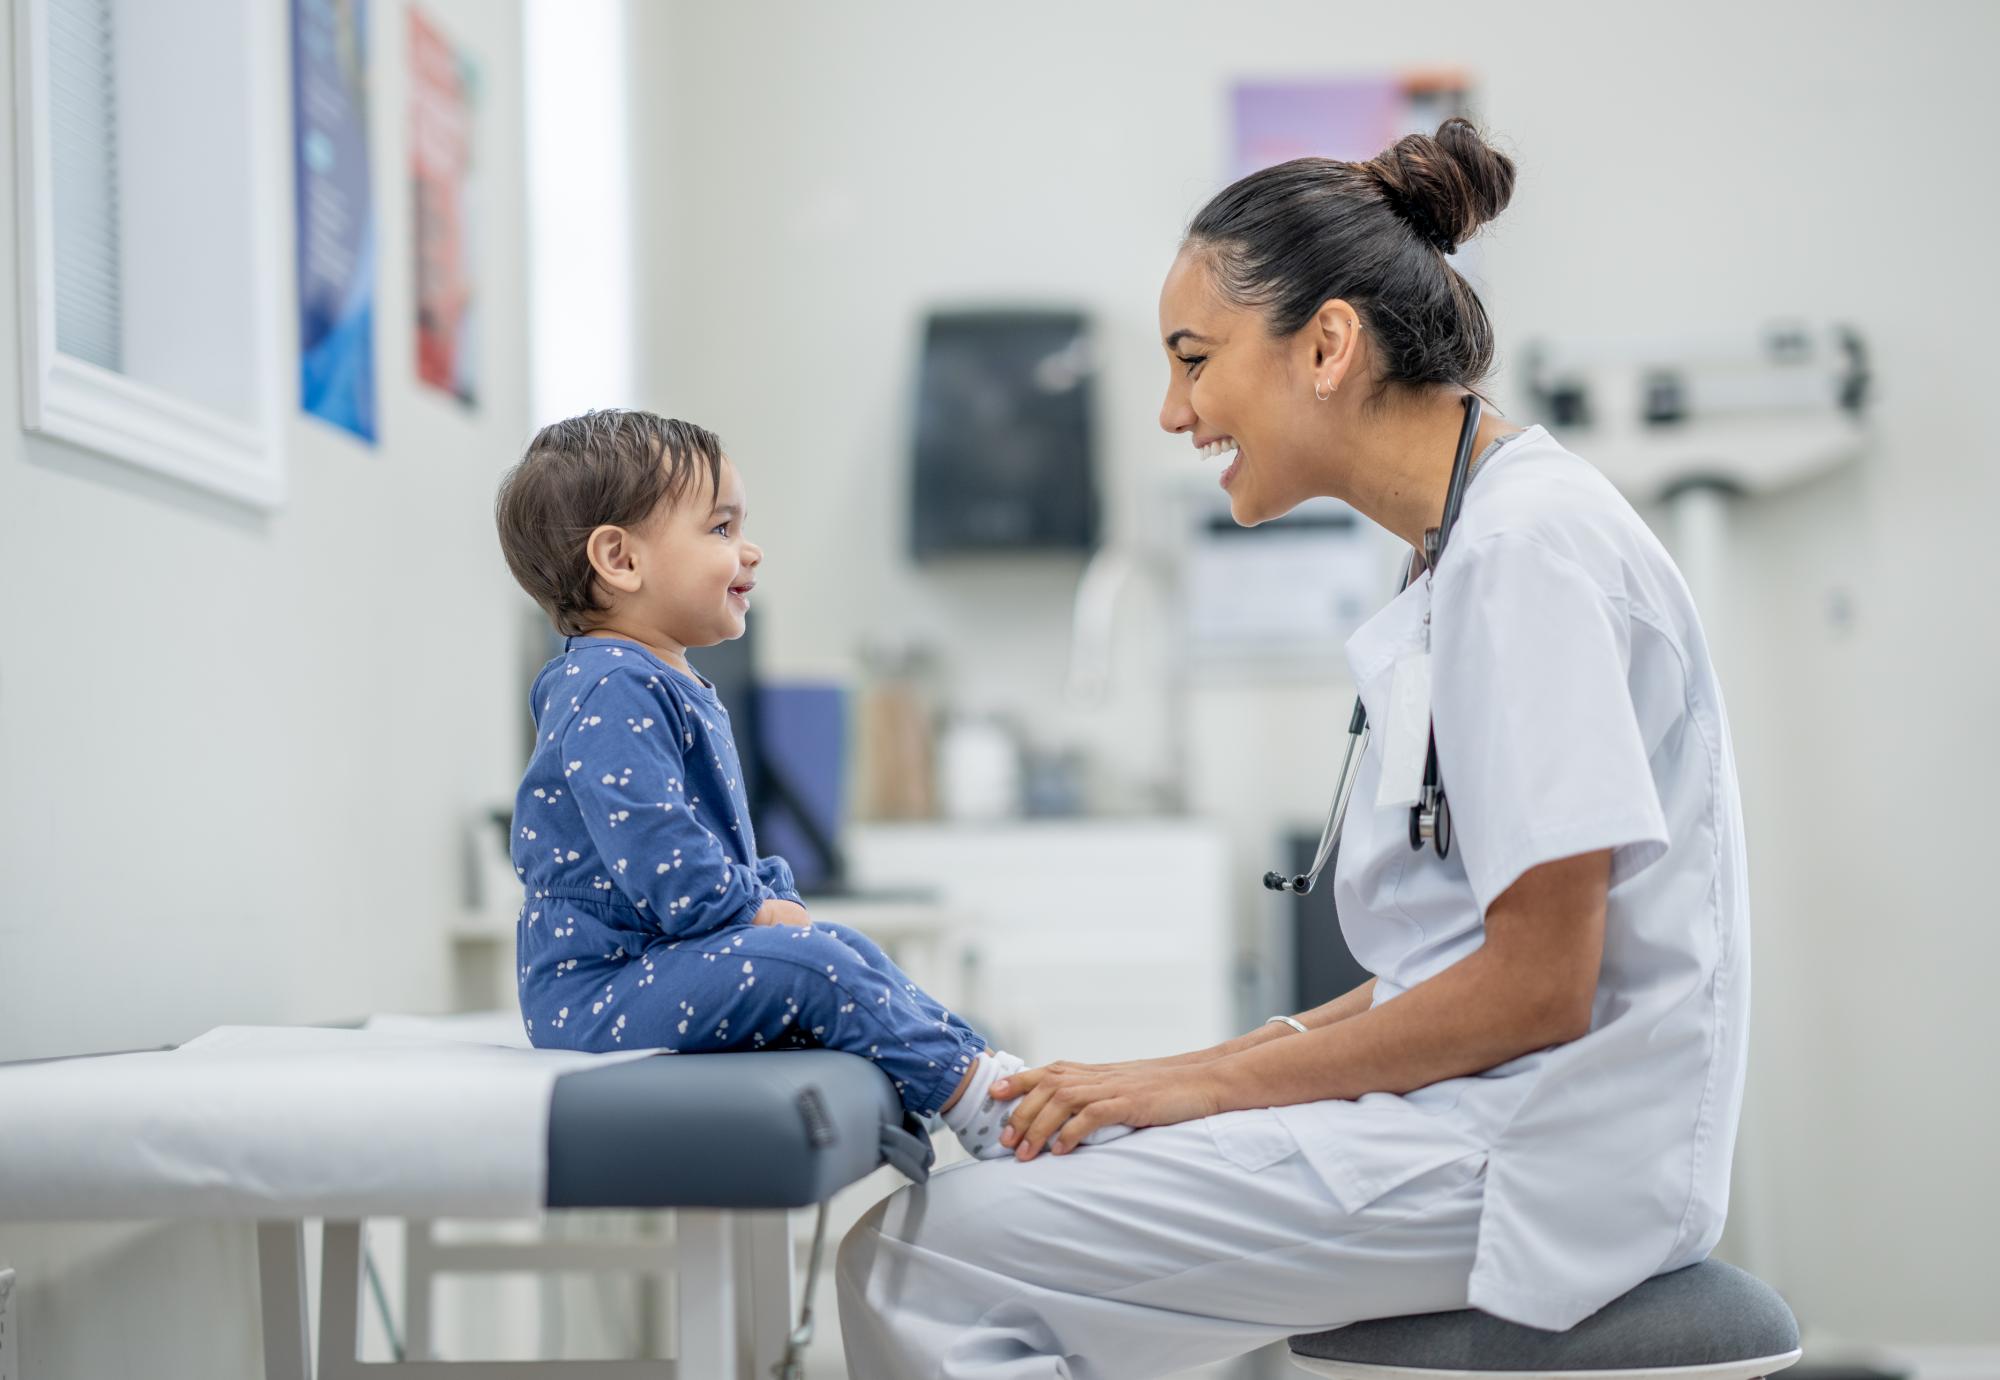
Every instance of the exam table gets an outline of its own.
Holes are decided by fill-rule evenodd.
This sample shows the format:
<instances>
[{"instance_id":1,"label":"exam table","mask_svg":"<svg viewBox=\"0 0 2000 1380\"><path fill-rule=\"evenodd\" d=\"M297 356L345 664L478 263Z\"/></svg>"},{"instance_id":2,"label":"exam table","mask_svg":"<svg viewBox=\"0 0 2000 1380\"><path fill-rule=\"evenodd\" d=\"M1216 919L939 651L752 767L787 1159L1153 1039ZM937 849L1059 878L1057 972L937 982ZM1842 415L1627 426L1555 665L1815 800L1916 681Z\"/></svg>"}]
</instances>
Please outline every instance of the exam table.
<instances>
[{"instance_id":1,"label":"exam table","mask_svg":"<svg viewBox=\"0 0 2000 1380\"><path fill-rule=\"evenodd\" d=\"M768 1375L796 1357L810 1319L794 1324L799 1297L787 1209L818 1205L821 1215L807 1282L818 1270L828 1198L887 1162L920 1183L933 1163L929 1139L876 1065L854 1055L819 1049L691 1056L632 1051L593 1055L527 1049L514 1020L498 1018L379 1018L363 1028L224 1027L173 1049L0 1064L0 1221L228 1218L256 1221L267 1380L420 1380L715 1380ZM359 1362L366 1218L524 1218L551 1209L675 1209L680 1344L675 1361L406 1362ZM308 1332L304 1222L323 1219L318 1370Z\"/></svg>"}]
</instances>

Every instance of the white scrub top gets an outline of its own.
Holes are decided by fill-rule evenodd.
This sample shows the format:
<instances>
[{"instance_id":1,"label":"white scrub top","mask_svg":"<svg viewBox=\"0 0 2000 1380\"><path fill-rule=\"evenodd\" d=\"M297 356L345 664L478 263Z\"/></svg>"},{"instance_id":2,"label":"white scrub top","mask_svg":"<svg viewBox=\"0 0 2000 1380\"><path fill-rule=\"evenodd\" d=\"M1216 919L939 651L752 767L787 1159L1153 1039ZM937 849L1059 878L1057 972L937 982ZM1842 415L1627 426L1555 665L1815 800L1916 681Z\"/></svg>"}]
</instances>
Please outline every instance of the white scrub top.
<instances>
[{"instance_id":1,"label":"white scrub top","mask_svg":"<svg viewBox=\"0 0 2000 1380\"><path fill-rule=\"evenodd\" d=\"M1614 487L1537 426L1510 439L1476 472L1437 573L1411 585L1350 639L1346 655L1372 724L1385 725L1394 663L1424 642L1423 615L1430 611L1435 732L1455 833L1449 859L1409 847L1407 807L1375 810L1383 744L1379 728L1360 765L1334 880L1342 932L1357 959L1376 976L1375 1003L1389 1001L1480 947L1486 908L1530 867L1589 851L1613 850L1604 950L1588 1035L1410 1093L1289 1106L1278 1113L1309 1160L1350 1211L1433 1167L1483 1150L1488 1170L1469 1302L1497 1316L1544 1329L1565 1329L1650 1276L1705 1258L1721 1233L1745 1068L1749 961L1745 852L1733 759L1720 691L1688 589L1662 547Z\"/></svg>"}]
</instances>

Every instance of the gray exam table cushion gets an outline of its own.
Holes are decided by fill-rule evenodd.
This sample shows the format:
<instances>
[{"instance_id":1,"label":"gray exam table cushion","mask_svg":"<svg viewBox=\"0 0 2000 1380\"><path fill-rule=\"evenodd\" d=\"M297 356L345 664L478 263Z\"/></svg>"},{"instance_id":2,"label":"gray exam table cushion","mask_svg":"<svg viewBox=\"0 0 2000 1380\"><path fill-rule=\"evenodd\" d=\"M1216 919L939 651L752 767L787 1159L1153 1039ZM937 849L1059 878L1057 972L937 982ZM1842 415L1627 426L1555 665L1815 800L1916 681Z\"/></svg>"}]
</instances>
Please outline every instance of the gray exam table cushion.
<instances>
[{"instance_id":1,"label":"gray exam table cushion","mask_svg":"<svg viewBox=\"0 0 2000 1380\"><path fill-rule=\"evenodd\" d=\"M921 1126L906 1116L889 1079L875 1064L854 1054L816 1049L667 1055L561 1075L554 1085L549 1125L547 1203L550 1208L773 1208L812 1205L888 1162L921 1182L931 1161L931 1148Z\"/></svg>"}]
</instances>

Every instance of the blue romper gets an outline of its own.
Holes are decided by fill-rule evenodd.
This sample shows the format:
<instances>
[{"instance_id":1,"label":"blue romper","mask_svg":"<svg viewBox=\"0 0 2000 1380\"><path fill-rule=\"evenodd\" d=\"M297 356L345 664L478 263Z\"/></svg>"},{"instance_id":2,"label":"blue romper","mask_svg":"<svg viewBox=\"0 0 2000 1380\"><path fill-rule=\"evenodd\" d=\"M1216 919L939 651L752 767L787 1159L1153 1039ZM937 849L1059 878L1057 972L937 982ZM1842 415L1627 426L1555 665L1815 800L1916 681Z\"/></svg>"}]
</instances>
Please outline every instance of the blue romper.
<instances>
[{"instance_id":1,"label":"blue romper","mask_svg":"<svg viewBox=\"0 0 2000 1380\"><path fill-rule=\"evenodd\" d=\"M859 1053L880 1062L909 1109L921 1114L940 1109L986 1041L917 986L864 934L837 924L755 926L751 919L767 899L799 900L790 868L781 857L758 857L727 713L710 685L667 664L638 643L610 637L575 637L539 672L531 694L538 739L516 799L511 852L527 895L517 923L518 980L526 1032L535 1046L596 1051L636 1047L683 1053L818 1045Z\"/></svg>"}]
</instances>

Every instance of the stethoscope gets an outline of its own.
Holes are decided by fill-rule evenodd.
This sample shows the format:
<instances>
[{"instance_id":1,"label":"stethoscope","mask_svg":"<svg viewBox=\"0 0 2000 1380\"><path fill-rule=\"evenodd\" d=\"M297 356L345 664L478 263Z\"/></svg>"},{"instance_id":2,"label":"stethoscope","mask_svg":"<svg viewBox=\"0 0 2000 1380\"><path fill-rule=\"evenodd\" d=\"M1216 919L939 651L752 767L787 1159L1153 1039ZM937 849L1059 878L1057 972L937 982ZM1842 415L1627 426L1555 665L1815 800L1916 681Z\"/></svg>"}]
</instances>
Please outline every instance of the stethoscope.
<instances>
[{"instance_id":1,"label":"stethoscope","mask_svg":"<svg viewBox=\"0 0 2000 1380\"><path fill-rule=\"evenodd\" d=\"M1287 878L1275 871L1264 874L1263 883L1267 889L1302 895L1310 892L1338 847L1354 785L1355 772L1371 736L1366 709L1358 694L1350 716L1348 743L1339 781L1310 870ZM1426 530L1423 537L1422 567L1434 572L1458 516L1470 472L1472 452L1482 412L1480 400L1469 392L1461 399L1465 415L1458 441L1440 525ZM1409 842L1418 852L1429 842L1440 859L1448 857L1453 836L1450 809L1440 776L1433 718L1420 797L1409 811ZM1419 572L1418 555L1413 552L1398 591L1407 589Z\"/></svg>"}]
</instances>

